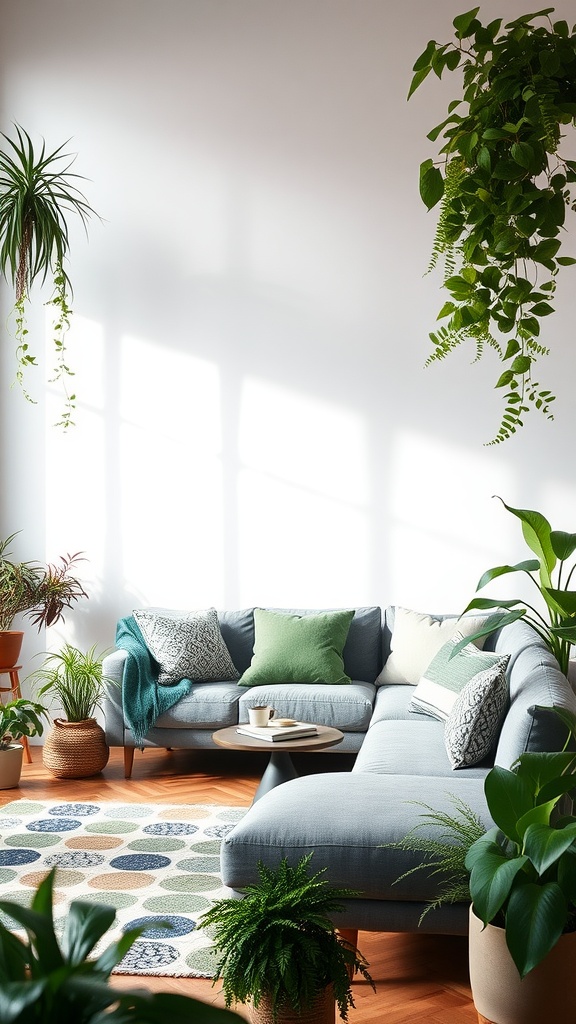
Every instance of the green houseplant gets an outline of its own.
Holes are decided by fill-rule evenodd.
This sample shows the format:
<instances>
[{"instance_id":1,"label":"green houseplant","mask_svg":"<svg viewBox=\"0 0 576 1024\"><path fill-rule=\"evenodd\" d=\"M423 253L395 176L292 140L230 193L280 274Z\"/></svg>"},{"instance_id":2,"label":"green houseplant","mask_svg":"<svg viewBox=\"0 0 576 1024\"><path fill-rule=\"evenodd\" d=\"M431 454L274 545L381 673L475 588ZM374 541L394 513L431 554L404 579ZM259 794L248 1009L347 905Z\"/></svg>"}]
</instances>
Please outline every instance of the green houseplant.
<instances>
[{"instance_id":1,"label":"green houseplant","mask_svg":"<svg viewBox=\"0 0 576 1024\"><path fill-rule=\"evenodd\" d=\"M56 935L53 914L54 868L39 885L29 908L7 900L0 901L0 910L26 931L26 938L21 938L0 921L0 1024L122 1024L132 1021L136 1024L164 1024L168 1020L175 1024L229 1024L240 1019L235 1013L210 1006L191 998L170 993L150 993L140 986L134 990L114 989L108 980L114 968L142 933L142 928L131 929L97 956L92 952L115 920L114 908L94 903L73 901L65 918L62 935Z\"/></svg>"},{"instance_id":2,"label":"green houseplant","mask_svg":"<svg viewBox=\"0 0 576 1024\"><path fill-rule=\"evenodd\" d=\"M426 806L422 822L398 845L422 853L421 861L413 870L430 870L440 876L439 896L433 905L471 899L473 919L482 923L475 930L474 956L482 957L482 949L478 942L482 928L500 928L503 949L507 949L515 972L507 977L506 986L520 983L517 1002L521 1003L526 992L533 1002L537 997L537 978L523 990L521 981L551 957L561 939L570 944L567 966L571 980L576 949L576 815L565 812L566 797L576 789L576 716L561 708L538 709L558 714L567 727L568 736L564 750L554 753L523 753L509 770L496 765L487 774L484 785L487 807L495 825L486 832L472 810L458 801L454 815L438 813ZM546 981L543 1016L535 1016L524 1006L517 1019L524 1023L549 1017L551 992ZM471 979L478 1012L488 1015L477 999L474 984L481 971L474 959L471 941ZM422 824L440 829L440 839L421 834ZM558 979L556 990L565 993L569 980ZM493 973L489 983L493 991L498 984ZM498 1015L488 1017L498 1023Z\"/></svg>"},{"instance_id":3,"label":"green houseplant","mask_svg":"<svg viewBox=\"0 0 576 1024\"><path fill-rule=\"evenodd\" d=\"M485 635L502 626L521 618L530 624L556 658L563 673L568 674L571 644L576 643L576 589L571 589L572 578L576 567L576 562L569 562L576 550L576 534L553 530L545 517L537 511L514 508L501 501L505 508L521 522L524 540L536 557L513 565L496 566L486 571L478 582L477 591L498 578L511 573L521 573L531 581L544 608L538 608L519 598L501 600L497 599L475 598L469 603L463 614L472 609L495 611L487 618L485 627L473 635L474 639ZM455 646L455 653L464 645L459 644Z\"/></svg>"},{"instance_id":4,"label":"green houseplant","mask_svg":"<svg viewBox=\"0 0 576 1024\"><path fill-rule=\"evenodd\" d=\"M75 395L66 388L66 378L72 375L66 359L65 333L69 326L72 311L69 304L71 287L65 264L69 251L69 234L67 218L70 213L79 216L85 227L94 212L85 197L75 184L79 176L69 171L74 159L64 152L65 143L48 153L44 141L37 150L28 133L16 124L14 139L1 132L6 147L0 151L0 270L15 289L15 307L17 379L23 388L24 371L37 363L28 343L25 310L32 284L38 278L43 282L50 273L53 280L54 292L48 304L54 307L56 315L53 331L56 366L54 379L62 382L65 395L65 409L60 422L65 428L71 424Z\"/></svg>"},{"instance_id":5,"label":"green houseplant","mask_svg":"<svg viewBox=\"0 0 576 1024\"><path fill-rule=\"evenodd\" d=\"M16 562L10 559L10 547L16 532L0 542L0 645L4 634L13 634L14 618L21 613L29 617L39 630L44 626L50 626L63 619L65 611L70 609L77 600L87 595L80 581L73 573L80 558L79 553L61 557L58 563L44 564L36 561ZM19 654L22 636L21 630L17 632L20 642L11 661L0 646L0 665L7 668L15 664Z\"/></svg>"},{"instance_id":6,"label":"green houseplant","mask_svg":"<svg viewBox=\"0 0 576 1024\"><path fill-rule=\"evenodd\" d=\"M226 1004L252 1002L252 1021L278 1021L300 1019L320 1024L334 1016L334 998L342 1019L347 1020L348 1009L354 1005L350 984L351 973L357 970L371 983L366 963L361 954L335 931L329 915L338 910L340 899L354 895L351 891L332 887L321 876L323 872L310 875L309 868L311 857L310 853L292 868L284 858L275 870L258 863L259 882L246 888L243 899L228 898L217 901L202 919L201 927L210 929L220 959L216 969L217 977L222 979Z\"/></svg>"},{"instance_id":7,"label":"green houseplant","mask_svg":"<svg viewBox=\"0 0 576 1024\"><path fill-rule=\"evenodd\" d=\"M87 652L67 643L60 650L46 655L43 665L32 674L31 679L38 686L37 693L38 698L48 698L64 711L65 719L58 717L54 718L54 729L48 736L43 748L43 763L54 775L64 778L80 778L96 774L104 768L108 760L109 750L103 730L94 717L96 710L101 708L105 687L102 669L102 655L98 655L95 644Z\"/></svg>"},{"instance_id":8,"label":"green houseplant","mask_svg":"<svg viewBox=\"0 0 576 1024\"><path fill-rule=\"evenodd\" d=\"M21 698L5 703L0 703L0 789L14 788L18 785L21 773L23 754L23 747L18 741L24 737L30 737L43 734L43 726L42 717L46 715L46 710L42 704Z\"/></svg>"},{"instance_id":9,"label":"green houseplant","mask_svg":"<svg viewBox=\"0 0 576 1024\"><path fill-rule=\"evenodd\" d=\"M484 26L477 17L479 6L454 18L455 40L441 44L432 39L415 63L409 97L433 71L440 79L444 71L459 71L462 87L448 107L447 117L428 134L429 140L441 143L437 160L428 158L420 166L420 193L428 210L441 203L430 269L443 259L448 297L437 317L446 323L430 335L434 348L428 362L442 359L464 341L472 341L477 359L490 346L504 365L494 387L502 389L505 408L494 442L502 442L522 426L524 414L536 407L549 418L554 396L533 378L535 361L549 351L541 337L541 321L554 312L553 301L559 268L576 262L572 255L563 255L561 234L567 211L575 209L571 187L576 180L576 162L560 153L564 127L576 125L576 33L564 20L552 21L553 7L517 18L503 26L501 17Z\"/></svg>"}]
</instances>

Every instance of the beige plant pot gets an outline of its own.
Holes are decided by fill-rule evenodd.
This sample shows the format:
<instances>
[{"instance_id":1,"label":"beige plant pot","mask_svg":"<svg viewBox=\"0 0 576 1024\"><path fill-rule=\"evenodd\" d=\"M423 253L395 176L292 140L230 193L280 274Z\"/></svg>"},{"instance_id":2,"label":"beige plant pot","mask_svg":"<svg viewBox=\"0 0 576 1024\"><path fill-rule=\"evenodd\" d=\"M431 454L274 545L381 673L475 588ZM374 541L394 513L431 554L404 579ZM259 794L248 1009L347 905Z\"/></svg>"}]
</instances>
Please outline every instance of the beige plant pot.
<instances>
[{"instance_id":1,"label":"beige plant pot","mask_svg":"<svg viewBox=\"0 0 576 1024\"><path fill-rule=\"evenodd\" d=\"M107 764L109 756L109 748L106 743L104 731L94 718L78 722L70 722L60 719L54 719L54 729L49 733L43 748L43 765L55 776L61 778L80 778L89 777L99 773Z\"/></svg>"},{"instance_id":2,"label":"beige plant pot","mask_svg":"<svg viewBox=\"0 0 576 1024\"><path fill-rule=\"evenodd\" d=\"M328 986L316 998L311 1006L300 1014L290 1009L279 1009L275 1024L334 1024L335 1018L335 1001L332 987ZM273 1024L274 1018L269 1000L264 995L257 1009L250 1005L250 1024Z\"/></svg>"},{"instance_id":3,"label":"beige plant pot","mask_svg":"<svg viewBox=\"0 0 576 1024\"><path fill-rule=\"evenodd\" d=\"M9 789L18 787L20 781L24 749L20 743L13 743L5 750L0 750L0 789Z\"/></svg>"},{"instance_id":4,"label":"beige plant pot","mask_svg":"<svg viewBox=\"0 0 576 1024\"><path fill-rule=\"evenodd\" d=\"M472 994L481 1024L542 1024L549 1021L555 1024L574 1024L574 1002L570 995L573 985L576 960L576 932L563 935L548 955L540 964L521 979L506 945L504 929L489 924L485 929L471 908L469 924L469 963Z\"/></svg>"}]
</instances>

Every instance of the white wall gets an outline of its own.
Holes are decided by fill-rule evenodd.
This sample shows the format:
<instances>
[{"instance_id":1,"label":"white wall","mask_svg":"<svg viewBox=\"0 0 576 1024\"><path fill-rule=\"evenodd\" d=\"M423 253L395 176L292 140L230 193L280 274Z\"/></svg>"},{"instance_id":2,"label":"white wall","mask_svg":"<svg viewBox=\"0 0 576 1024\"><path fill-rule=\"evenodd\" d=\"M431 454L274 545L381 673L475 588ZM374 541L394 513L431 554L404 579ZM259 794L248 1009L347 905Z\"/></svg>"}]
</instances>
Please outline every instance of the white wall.
<instances>
[{"instance_id":1,"label":"white wall","mask_svg":"<svg viewBox=\"0 0 576 1024\"><path fill-rule=\"evenodd\" d=\"M104 219L91 225L88 242L79 226L73 228L70 272L76 291L69 357L77 370L77 425L66 437L53 427L61 402L37 371L28 381L39 402L31 407L9 384L13 376L13 341L2 330L0 535L22 530L14 549L23 557L53 557L83 549L90 601L68 618L64 636L82 644L111 645L116 619L138 605L238 607L255 603L312 607L397 602L425 610L460 610L485 567L524 556L519 529L491 495L545 512L557 528L575 529L573 271L567 270L557 293L558 313L549 327L554 353L541 363L540 378L559 395L554 424L535 417L505 446L484 447L499 425L500 398L490 389L500 370L493 355L471 367L473 352L460 351L442 365L422 369L441 297L439 276L424 276L436 219L418 200L418 163L436 151L424 136L443 116L457 83L430 78L407 105L411 66L429 38L450 39L452 18L464 8L454 0L403 0L155 0L6 0L0 42L0 126L7 132L15 120L53 147L68 137L90 201ZM525 2L487 0L482 18L524 14ZM45 291L34 293L30 335L43 345ZM27 656L64 635L56 630L50 638L28 638ZM572 15L570 0L559 0L558 17Z\"/></svg>"}]
</instances>

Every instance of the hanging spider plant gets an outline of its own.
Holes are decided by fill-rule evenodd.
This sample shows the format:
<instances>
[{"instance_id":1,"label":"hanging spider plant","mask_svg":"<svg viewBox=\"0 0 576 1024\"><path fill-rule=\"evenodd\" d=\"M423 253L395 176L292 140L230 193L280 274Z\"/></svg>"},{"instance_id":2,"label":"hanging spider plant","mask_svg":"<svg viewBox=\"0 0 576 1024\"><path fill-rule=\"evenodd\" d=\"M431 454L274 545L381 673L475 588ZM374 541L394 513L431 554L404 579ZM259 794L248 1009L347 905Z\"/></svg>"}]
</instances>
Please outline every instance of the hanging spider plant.
<instances>
[{"instance_id":1,"label":"hanging spider plant","mask_svg":"<svg viewBox=\"0 0 576 1024\"><path fill-rule=\"evenodd\" d=\"M53 328L56 366L52 381L60 381L64 389L65 407L60 424L65 427L71 426L75 400L67 385L67 378L74 375L66 361L65 334L69 326L72 311L68 302L73 289L63 264L69 249L67 213L78 214L86 229L89 218L94 212L83 194L72 181L81 177L69 170L75 158L63 152L66 142L48 154L43 140L39 153L35 151L31 138L20 126L15 125L16 139L0 134L9 148L0 152L0 270L16 291L14 308L17 368L16 377L26 397L32 401L24 385L24 370L37 363L28 343L25 311L32 285L38 277L42 283L51 274L55 291L47 304L54 307L56 319Z\"/></svg>"}]
</instances>

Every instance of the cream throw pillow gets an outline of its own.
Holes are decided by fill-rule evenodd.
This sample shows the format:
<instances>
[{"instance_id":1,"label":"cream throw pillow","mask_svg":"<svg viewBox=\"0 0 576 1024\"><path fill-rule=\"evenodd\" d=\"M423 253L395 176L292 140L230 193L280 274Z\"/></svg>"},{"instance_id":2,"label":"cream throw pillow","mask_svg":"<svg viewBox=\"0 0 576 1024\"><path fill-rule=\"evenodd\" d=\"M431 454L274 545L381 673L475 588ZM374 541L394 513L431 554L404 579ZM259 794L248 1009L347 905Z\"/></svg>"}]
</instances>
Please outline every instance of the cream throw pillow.
<instances>
[{"instance_id":1,"label":"cream throw pillow","mask_svg":"<svg viewBox=\"0 0 576 1024\"><path fill-rule=\"evenodd\" d=\"M466 616L462 618L453 617L440 620L429 615L396 606L393 633L391 641L391 652L385 665L376 680L376 684L400 684L417 685L431 661L442 647L457 631L464 636L469 636L481 628L487 616ZM480 649L483 645L485 637L474 642Z\"/></svg>"}]
</instances>

